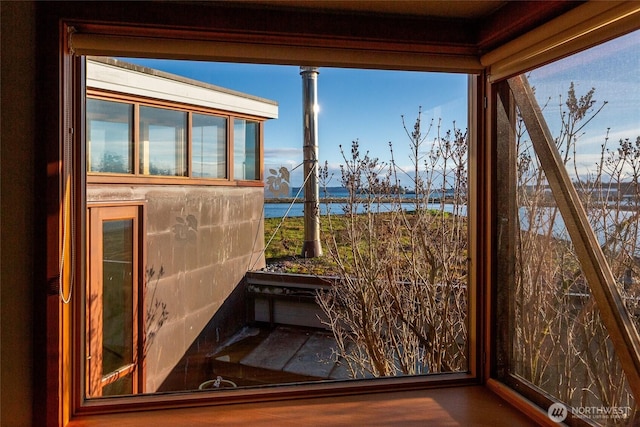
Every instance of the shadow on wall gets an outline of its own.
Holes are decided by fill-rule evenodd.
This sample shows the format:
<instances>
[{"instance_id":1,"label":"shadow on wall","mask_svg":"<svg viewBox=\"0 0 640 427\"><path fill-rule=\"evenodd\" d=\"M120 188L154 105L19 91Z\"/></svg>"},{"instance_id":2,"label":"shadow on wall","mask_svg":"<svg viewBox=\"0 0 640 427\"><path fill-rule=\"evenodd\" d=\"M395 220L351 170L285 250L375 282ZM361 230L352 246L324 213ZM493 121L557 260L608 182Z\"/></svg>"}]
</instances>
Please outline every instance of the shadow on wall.
<instances>
[{"instance_id":1,"label":"shadow on wall","mask_svg":"<svg viewBox=\"0 0 640 427\"><path fill-rule=\"evenodd\" d=\"M191 390L196 390L202 382L215 376L211 366L210 355L214 354L225 342L247 323L247 308L245 295L246 285L243 279L225 301L191 345L184 355L157 390L159 392Z\"/></svg>"}]
</instances>

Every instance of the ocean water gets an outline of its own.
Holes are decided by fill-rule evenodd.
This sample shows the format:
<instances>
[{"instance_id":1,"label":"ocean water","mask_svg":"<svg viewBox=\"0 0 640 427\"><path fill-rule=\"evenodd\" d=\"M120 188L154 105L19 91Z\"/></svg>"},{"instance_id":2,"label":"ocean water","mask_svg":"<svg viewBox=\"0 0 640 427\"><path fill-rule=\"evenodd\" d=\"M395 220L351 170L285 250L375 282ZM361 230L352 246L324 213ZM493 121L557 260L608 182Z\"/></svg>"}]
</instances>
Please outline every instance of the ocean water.
<instances>
[{"instance_id":1,"label":"ocean water","mask_svg":"<svg viewBox=\"0 0 640 427\"><path fill-rule=\"evenodd\" d=\"M319 194L320 198L345 198L349 196L349 192L347 188L339 186L341 187L320 187ZM304 199L304 191L300 191L300 187L291 187L287 196L292 198L298 195L298 199ZM443 192L432 191L430 196L435 198L444 193L445 196L449 196L453 195L453 190L450 189ZM404 198L410 199L415 197L415 193L408 193L401 196ZM265 188L265 198L269 199L275 197Z\"/></svg>"},{"instance_id":2,"label":"ocean water","mask_svg":"<svg viewBox=\"0 0 640 427\"><path fill-rule=\"evenodd\" d=\"M304 216L304 204L301 202L305 199L302 190L297 199L297 203L265 203L264 208L264 212L265 218L281 218L285 216L290 217L300 217ZM320 198L339 199L348 197L349 193L347 189L343 187L329 187L320 189ZM346 204L335 200L331 202L320 202L320 211L321 215L325 215L329 212L332 214L343 214ZM410 201L416 197L414 193L403 194L401 198L408 201L402 204L403 209L407 210L411 210L415 209L415 204ZM384 203L375 206L376 211L383 212L388 212L393 208L393 204L389 203ZM295 197L299 190L299 187L292 187L290 191L289 197ZM440 209L440 203L433 203L428 205L428 209ZM445 205L445 212L453 212L453 205ZM365 206L361 205L357 209L358 214L365 211ZM466 208L461 214L466 215ZM269 200L269 194L266 194L266 199ZM432 196L437 198L437 195Z\"/></svg>"},{"instance_id":3,"label":"ocean water","mask_svg":"<svg viewBox=\"0 0 640 427\"><path fill-rule=\"evenodd\" d=\"M290 217L300 217L304 216L304 203L265 203L264 208L264 212L265 218L281 218L285 216ZM345 204L338 202L324 203L320 202L320 211L321 215L326 215L328 211L332 214L340 214L344 213ZM384 203L375 206L376 211L383 212L388 212L394 207L389 203ZM404 210L415 210L415 204L408 202L401 205ZM427 209L440 209L441 205L438 203L427 204ZM450 204L445 204L445 212L453 213L454 206ZM360 213L365 212L365 207L361 204L356 211ZM460 214L466 215L466 207L462 207Z\"/></svg>"}]
</instances>

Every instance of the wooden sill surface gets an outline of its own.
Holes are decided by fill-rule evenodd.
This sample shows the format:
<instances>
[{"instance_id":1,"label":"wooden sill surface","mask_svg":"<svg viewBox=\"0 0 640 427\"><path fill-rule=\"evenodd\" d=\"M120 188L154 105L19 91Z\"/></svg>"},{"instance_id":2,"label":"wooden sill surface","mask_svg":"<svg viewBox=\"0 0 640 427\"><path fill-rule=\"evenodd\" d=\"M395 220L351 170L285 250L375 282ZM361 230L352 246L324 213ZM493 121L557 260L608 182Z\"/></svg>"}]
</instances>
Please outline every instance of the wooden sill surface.
<instances>
[{"instance_id":1,"label":"wooden sill surface","mask_svg":"<svg viewBox=\"0 0 640 427\"><path fill-rule=\"evenodd\" d=\"M318 425L327 426L469 426L512 427L538 425L485 387L481 386L458 387L334 397L327 397L293 400L178 409L157 410L135 413L88 416L75 419L68 426L75 427L114 426L122 427L135 426L169 427L184 426L310 426Z\"/></svg>"}]
</instances>

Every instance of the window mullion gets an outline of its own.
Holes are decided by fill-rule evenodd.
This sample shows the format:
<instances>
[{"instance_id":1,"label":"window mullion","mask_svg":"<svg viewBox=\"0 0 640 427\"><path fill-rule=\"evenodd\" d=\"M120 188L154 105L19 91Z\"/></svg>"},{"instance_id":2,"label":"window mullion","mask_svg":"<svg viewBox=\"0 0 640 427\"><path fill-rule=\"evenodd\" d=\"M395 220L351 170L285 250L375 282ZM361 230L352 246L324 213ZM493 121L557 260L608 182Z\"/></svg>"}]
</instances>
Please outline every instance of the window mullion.
<instances>
[{"instance_id":1,"label":"window mullion","mask_svg":"<svg viewBox=\"0 0 640 427\"><path fill-rule=\"evenodd\" d=\"M499 333L495 338L496 357L494 361L494 368L499 378L504 378L512 364L511 347L513 340L515 313L512 288L515 281L516 251L515 246L518 239L518 214L516 192L516 176L517 152L515 130L516 113L513 98L505 81L495 85L496 97L494 107L496 117L495 138L496 143L495 172L496 204L498 208L496 223L496 259L500 260L496 273L496 321L503 323L498 326Z\"/></svg>"},{"instance_id":2,"label":"window mullion","mask_svg":"<svg viewBox=\"0 0 640 427\"><path fill-rule=\"evenodd\" d=\"M229 181L233 181L235 176L234 167L234 137L235 118L232 116L230 116L227 124L228 128L227 133L227 178Z\"/></svg>"},{"instance_id":3,"label":"window mullion","mask_svg":"<svg viewBox=\"0 0 640 427\"><path fill-rule=\"evenodd\" d=\"M192 153L193 153L192 129L193 123L193 112L188 110L187 115L187 123L185 131L186 135L186 141L185 154L187 157L187 172L186 177L190 178L193 177Z\"/></svg>"},{"instance_id":4,"label":"window mullion","mask_svg":"<svg viewBox=\"0 0 640 427\"><path fill-rule=\"evenodd\" d=\"M134 106L133 131L134 158L134 175L137 176L141 174L140 167L140 139L139 134L140 130L139 111L139 103L135 103Z\"/></svg>"}]
</instances>

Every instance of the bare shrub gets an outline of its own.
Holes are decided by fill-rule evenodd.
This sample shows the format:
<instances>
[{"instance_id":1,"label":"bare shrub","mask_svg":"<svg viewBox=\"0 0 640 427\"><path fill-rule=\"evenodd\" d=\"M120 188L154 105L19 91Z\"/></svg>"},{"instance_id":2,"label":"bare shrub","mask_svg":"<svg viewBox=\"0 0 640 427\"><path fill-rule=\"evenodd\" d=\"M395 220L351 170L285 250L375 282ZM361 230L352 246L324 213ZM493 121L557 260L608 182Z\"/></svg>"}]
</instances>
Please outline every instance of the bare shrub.
<instances>
[{"instance_id":1,"label":"bare shrub","mask_svg":"<svg viewBox=\"0 0 640 427\"><path fill-rule=\"evenodd\" d=\"M464 370L467 366L467 151L468 143L466 133L458 129L441 134L439 125L429 151L422 153L432 125L423 131L420 111L412 129L405 128L410 141L412 170L405 171L395 162L390 142L391 162L384 163L361 152L358 140L352 143L349 157L344 152L340 181L350 191L341 216L328 212L329 232L325 237L325 246L338 267L340 279L329 291L318 295L318 302L325 313L337 343L336 355L347 367L352 377L410 375ZM415 190L415 197L405 197L400 177L408 180ZM330 179L326 165L320 179L326 183Z\"/></svg>"},{"instance_id":2,"label":"bare shrub","mask_svg":"<svg viewBox=\"0 0 640 427\"><path fill-rule=\"evenodd\" d=\"M609 419L609 424L634 422L637 418L635 402L627 386L627 381L582 272L577 256L548 187L546 179L520 120L517 129L518 159L517 172L519 219L519 237L516 247L516 279L514 296L515 328L512 357L515 373L574 407L629 407L631 419ZM556 138L556 144L566 167L573 170L576 177L575 185L588 216L635 323L639 326L640 268L639 226L640 222L638 180L640 173L640 136L634 143L627 139L619 141L618 147L611 149L608 135L601 146L600 161L586 173L579 171L577 146L586 126L607 103L596 108L595 88L578 98L572 83L566 101L560 104L560 133Z\"/></svg>"}]
</instances>

